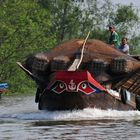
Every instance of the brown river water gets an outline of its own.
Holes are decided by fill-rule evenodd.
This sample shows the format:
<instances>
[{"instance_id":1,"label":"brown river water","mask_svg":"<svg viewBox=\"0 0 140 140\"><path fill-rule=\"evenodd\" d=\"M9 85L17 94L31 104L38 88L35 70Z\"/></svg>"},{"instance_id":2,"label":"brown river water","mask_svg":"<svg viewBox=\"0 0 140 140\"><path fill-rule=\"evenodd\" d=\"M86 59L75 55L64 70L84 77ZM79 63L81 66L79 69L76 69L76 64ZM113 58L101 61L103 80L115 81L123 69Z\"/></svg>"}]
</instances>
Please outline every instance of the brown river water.
<instances>
[{"instance_id":1,"label":"brown river water","mask_svg":"<svg viewBox=\"0 0 140 140\"><path fill-rule=\"evenodd\" d=\"M126 111L108 110L104 110L87 108L83 110L65 111L53 111L55 112L47 111L39 111L37 106L34 102L34 96L27 96L9 97L3 96L0 102L0 140L140 140L140 111Z\"/></svg>"}]
</instances>

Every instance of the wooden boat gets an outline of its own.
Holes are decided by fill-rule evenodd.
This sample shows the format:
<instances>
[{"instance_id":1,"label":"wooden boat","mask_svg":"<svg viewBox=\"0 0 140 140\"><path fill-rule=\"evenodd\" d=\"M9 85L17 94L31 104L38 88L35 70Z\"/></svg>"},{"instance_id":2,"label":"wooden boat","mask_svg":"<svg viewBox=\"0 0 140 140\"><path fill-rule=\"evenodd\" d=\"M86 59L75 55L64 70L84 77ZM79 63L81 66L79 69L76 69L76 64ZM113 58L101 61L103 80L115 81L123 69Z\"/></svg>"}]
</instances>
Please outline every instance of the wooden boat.
<instances>
[{"instance_id":1,"label":"wooden boat","mask_svg":"<svg viewBox=\"0 0 140 140\"><path fill-rule=\"evenodd\" d=\"M38 86L36 94L35 102L38 103L39 110L66 110L81 109L89 107L94 107L104 109L111 109L124 110L139 109L136 101L131 99L137 93L128 93L129 90L120 84L123 80L125 84L128 78L132 77L140 72L140 62L132 57L124 54L113 48L101 41L93 39L91 40L75 39L63 43L46 52L40 53L35 54L27 57L26 61L22 62L17 62L18 65L36 82ZM116 94L110 92L111 89L121 89L121 93L114 93ZM139 91L140 88L138 83L136 87ZM123 95L122 90L126 89ZM128 96L132 96L128 100Z\"/></svg>"},{"instance_id":2,"label":"wooden boat","mask_svg":"<svg viewBox=\"0 0 140 140\"><path fill-rule=\"evenodd\" d=\"M5 93L8 87L8 84L6 83L0 83L0 97L1 99L1 94Z\"/></svg>"}]
</instances>

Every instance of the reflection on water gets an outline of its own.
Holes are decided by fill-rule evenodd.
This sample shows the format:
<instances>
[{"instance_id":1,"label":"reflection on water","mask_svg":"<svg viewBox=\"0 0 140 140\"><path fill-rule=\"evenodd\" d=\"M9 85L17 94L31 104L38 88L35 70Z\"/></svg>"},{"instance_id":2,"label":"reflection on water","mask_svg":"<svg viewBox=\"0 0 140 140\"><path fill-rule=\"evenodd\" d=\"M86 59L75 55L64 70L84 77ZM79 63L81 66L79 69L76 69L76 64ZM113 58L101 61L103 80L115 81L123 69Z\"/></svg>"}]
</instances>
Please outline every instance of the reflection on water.
<instances>
[{"instance_id":1,"label":"reflection on water","mask_svg":"<svg viewBox=\"0 0 140 140\"><path fill-rule=\"evenodd\" d=\"M7 139L14 140L39 140L37 139L44 140L48 139L53 140L53 139L66 140L104 140L108 139L115 140L121 139L128 140L140 140L140 112L136 111L124 111L108 110L92 109L88 108L83 110L67 111L53 111L55 112L47 111L38 111L37 106L34 102L34 97L30 96L25 97L15 97L17 98L9 97L4 97L0 102L0 140L9 140Z\"/></svg>"}]
</instances>

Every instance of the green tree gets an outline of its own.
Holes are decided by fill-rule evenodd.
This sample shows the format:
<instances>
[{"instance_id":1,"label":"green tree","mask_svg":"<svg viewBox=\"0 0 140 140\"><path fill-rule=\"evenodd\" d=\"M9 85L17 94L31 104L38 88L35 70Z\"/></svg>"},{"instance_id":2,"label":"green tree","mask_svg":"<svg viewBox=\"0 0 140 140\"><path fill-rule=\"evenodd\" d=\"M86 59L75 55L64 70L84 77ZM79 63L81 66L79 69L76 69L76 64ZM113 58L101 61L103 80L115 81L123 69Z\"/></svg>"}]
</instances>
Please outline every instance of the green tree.
<instances>
[{"instance_id":1,"label":"green tree","mask_svg":"<svg viewBox=\"0 0 140 140\"><path fill-rule=\"evenodd\" d=\"M134 8L133 9L133 5L128 5L130 6L119 6L116 12L116 15L114 21L116 25L119 25L120 29L121 35L125 35L123 36L127 35L138 22L139 20L138 14Z\"/></svg>"},{"instance_id":2,"label":"green tree","mask_svg":"<svg viewBox=\"0 0 140 140\"><path fill-rule=\"evenodd\" d=\"M80 3L81 5L82 1L74 0L50 0L48 5L48 0L40 0L40 2L45 9L50 9L53 24L51 32L55 32L56 34L56 39L58 43L62 42L62 41L74 38L79 34L79 29L81 25L81 19L82 13L81 9L79 5Z\"/></svg>"},{"instance_id":3,"label":"green tree","mask_svg":"<svg viewBox=\"0 0 140 140\"><path fill-rule=\"evenodd\" d=\"M130 40L129 39L130 50L130 54L135 54L133 53L137 54L140 53L139 48L140 47L139 42L139 38L140 34L136 33L137 29L137 26L140 24L139 19L138 12L133 6L133 4L126 6L119 6L116 12L115 19L114 18L114 23L117 25L118 29L119 32L121 37L125 36L129 38Z\"/></svg>"},{"instance_id":4,"label":"green tree","mask_svg":"<svg viewBox=\"0 0 140 140\"><path fill-rule=\"evenodd\" d=\"M25 76L23 76L22 72L19 71L19 69L16 64L16 61L23 60L27 54L47 50L47 49L55 44L55 36L56 35L51 32L50 33L51 25L51 18L49 12L38 4L38 1L33 0L27 1L29 0L14 0L8 1L2 1L0 7L0 50L1 48L0 55L0 61L1 65L0 70L0 81L7 81L12 88L16 90L20 88L22 88L21 83L27 80Z\"/></svg>"}]
</instances>

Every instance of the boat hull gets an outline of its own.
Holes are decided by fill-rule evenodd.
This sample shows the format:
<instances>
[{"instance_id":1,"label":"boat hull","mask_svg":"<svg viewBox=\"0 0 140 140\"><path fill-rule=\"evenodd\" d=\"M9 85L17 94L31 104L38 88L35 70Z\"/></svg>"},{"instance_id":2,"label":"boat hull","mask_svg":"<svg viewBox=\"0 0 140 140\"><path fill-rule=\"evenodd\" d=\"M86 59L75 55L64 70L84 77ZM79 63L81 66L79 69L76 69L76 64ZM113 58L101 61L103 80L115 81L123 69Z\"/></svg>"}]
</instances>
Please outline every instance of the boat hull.
<instances>
[{"instance_id":1,"label":"boat hull","mask_svg":"<svg viewBox=\"0 0 140 140\"><path fill-rule=\"evenodd\" d=\"M91 95L86 95L82 93L78 92L79 93L70 93L66 92L59 94L59 95L53 92L45 91L40 97L39 101L39 105L38 105L40 110L48 110L52 111L57 110L73 110L77 109L92 108L97 108L105 110L107 109L124 110L133 110L136 108L132 106L131 105L126 103L127 104L122 103L121 99L115 97L107 93L103 92L90 94Z\"/></svg>"}]
</instances>

